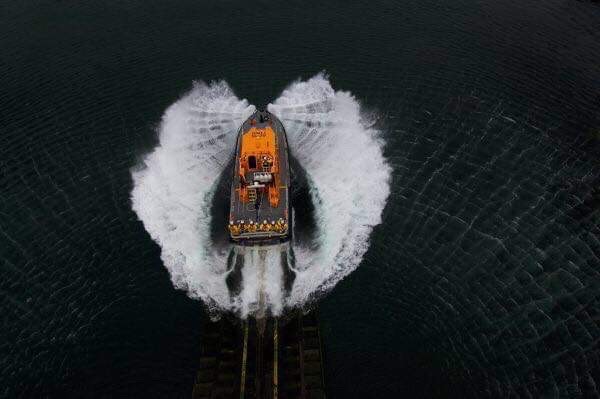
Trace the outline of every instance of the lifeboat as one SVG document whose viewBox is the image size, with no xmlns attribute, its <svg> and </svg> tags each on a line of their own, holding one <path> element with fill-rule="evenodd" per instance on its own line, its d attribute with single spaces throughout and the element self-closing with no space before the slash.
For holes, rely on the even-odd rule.
<svg viewBox="0 0 600 399">
<path fill-rule="evenodd" d="M 243 123 L 238 132 L 235 155 L 228 229 L 232 241 L 242 245 L 271 244 L 287 241 L 290 237 L 289 201 L 290 177 L 288 146 L 285 130 L 281 122 L 270 112 L 261 110 L 254 113 Z"/>
</svg>

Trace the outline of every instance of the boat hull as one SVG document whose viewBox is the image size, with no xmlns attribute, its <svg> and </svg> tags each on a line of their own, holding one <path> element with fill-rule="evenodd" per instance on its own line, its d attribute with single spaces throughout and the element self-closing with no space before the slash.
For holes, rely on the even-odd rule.
<svg viewBox="0 0 600 399">
<path fill-rule="evenodd" d="M 272 114 L 267 111 L 257 111 L 242 124 L 238 132 L 233 170 L 229 223 L 229 231 L 231 240 L 241 245 L 266 245 L 289 240 L 291 232 L 290 209 L 290 186 L 291 180 L 289 164 L 289 153 L 286 133 L 282 123 Z M 264 157 L 271 158 L 270 163 L 261 163 Z"/>
</svg>

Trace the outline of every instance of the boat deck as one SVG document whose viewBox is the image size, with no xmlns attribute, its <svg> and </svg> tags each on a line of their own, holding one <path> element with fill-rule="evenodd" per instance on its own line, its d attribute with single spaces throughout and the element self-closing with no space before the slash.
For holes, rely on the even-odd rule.
<svg viewBox="0 0 600 399">
<path fill-rule="evenodd" d="M 289 235 L 289 196 L 290 174 L 289 166 L 288 145 L 285 130 L 281 122 L 273 115 L 267 111 L 257 111 L 244 122 L 238 132 L 232 184 L 231 190 L 230 223 L 246 225 L 271 225 L 283 221 L 287 227 L 282 231 L 276 231 L 270 227 L 265 231 L 257 231 L 253 228 L 231 238 L 235 241 L 252 241 L 270 239 L 287 239 Z M 271 127 L 276 134 L 277 153 L 279 165 L 279 202 L 277 207 L 272 207 L 266 194 L 263 190 L 257 190 L 257 197 L 255 201 L 245 203 L 240 200 L 238 189 L 240 186 L 239 165 L 238 158 L 243 134 L 252 128 L 266 128 Z M 247 172 L 246 180 L 251 181 L 251 172 Z M 251 123 L 254 118 L 255 123 Z"/>
</svg>

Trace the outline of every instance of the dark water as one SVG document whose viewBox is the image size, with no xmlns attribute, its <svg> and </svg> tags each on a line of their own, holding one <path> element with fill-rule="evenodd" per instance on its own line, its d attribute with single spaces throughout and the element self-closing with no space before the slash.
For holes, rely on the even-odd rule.
<svg viewBox="0 0 600 399">
<path fill-rule="evenodd" d="M 558 0 L 535 2 L 512 1 L 421 1 L 237 2 L 233 1 L 5 2 L 0 6 L 0 349 L 0 397 L 188 397 L 194 377 L 204 308 L 173 288 L 159 258 L 159 250 L 129 207 L 130 169 L 155 142 L 155 128 L 165 108 L 191 87 L 192 80 L 226 79 L 238 95 L 260 105 L 273 100 L 290 81 L 326 70 L 336 88 L 352 91 L 367 109 L 378 111 L 386 128 L 386 155 L 394 169 L 391 196 L 362 265 L 331 292 L 321 305 L 329 395 L 334 398 L 367 397 L 598 397 L 600 376 L 600 9 L 598 3 Z"/>
</svg>

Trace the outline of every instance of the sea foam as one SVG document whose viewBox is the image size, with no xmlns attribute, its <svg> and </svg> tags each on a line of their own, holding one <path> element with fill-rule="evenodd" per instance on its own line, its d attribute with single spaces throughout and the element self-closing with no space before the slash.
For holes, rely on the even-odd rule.
<svg viewBox="0 0 600 399">
<path fill-rule="evenodd" d="M 134 184 L 131 196 L 133 209 L 154 241 L 160 245 L 162 261 L 169 272 L 174 286 L 187 291 L 190 297 L 203 299 L 211 308 L 229 309 L 232 305 L 225 280 L 227 276 L 227 250 L 213 245 L 210 239 L 210 214 L 211 202 L 221 173 L 229 161 L 235 145 L 235 133 L 240 124 L 255 110 L 246 100 L 239 100 L 226 83 L 221 81 L 208 85 L 201 82 L 195 83 L 193 89 L 165 111 L 159 130 L 159 145 L 143 160 L 143 164 L 131 171 Z"/>
<path fill-rule="evenodd" d="M 287 300 L 287 306 L 299 306 L 316 295 L 330 289 L 343 278 L 357 268 L 368 247 L 368 240 L 373 227 L 381 222 L 381 215 L 390 191 L 390 181 L 391 169 L 384 158 L 382 135 L 370 122 L 364 119 L 359 102 L 348 92 L 334 90 L 326 76 L 320 74 L 305 82 L 299 81 L 288 87 L 274 103 L 269 105 L 269 110 L 280 118 L 286 129 L 292 153 L 308 174 L 311 194 L 315 208 L 318 233 L 316 248 L 295 242 L 293 247 L 296 258 L 296 279 Z"/>
</svg>

